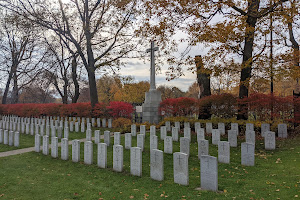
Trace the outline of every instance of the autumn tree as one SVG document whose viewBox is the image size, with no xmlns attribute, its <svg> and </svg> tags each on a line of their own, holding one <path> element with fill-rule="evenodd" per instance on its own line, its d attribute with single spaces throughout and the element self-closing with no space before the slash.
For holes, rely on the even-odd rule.
<svg viewBox="0 0 300 200">
<path fill-rule="evenodd" d="M 176 98 L 183 97 L 185 96 L 185 92 L 184 92 L 177 87 L 173 86 L 160 85 L 160 86 L 156 89 L 160 91 L 162 96 L 162 100 L 164 100 L 170 98 Z"/>
<path fill-rule="evenodd" d="M 127 56 L 129 52 L 137 49 L 138 42 L 135 36 L 135 27 L 139 24 L 136 16 L 138 13 L 136 0 L 120 1 L 111 0 L 107 1 L 91 0 L 85 0 L 81 1 L 75 0 L 64 1 L 60 0 L 46 0 L 42 1 L 38 0 L 1 0 L 0 6 L 12 11 L 27 20 L 31 22 L 54 32 L 58 35 L 65 41 L 69 41 L 76 50 L 87 72 L 89 84 L 91 103 L 93 107 L 98 101 L 98 96 L 96 84 L 96 78 L 95 74 L 97 70 L 119 66 L 120 62 L 120 58 Z"/>
<path fill-rule="evenodd" d="M 234 71 L 240 74 L 239 89 L 239 98 L 242 99 L 248 96 L 250 83 L 253 72 L 253 66 L 257 58 L 266 49 L 264 33 L 260 24 L 266 20 L 269 14 L 273 12 L 288 0 L 274 0 L 272 4 L 268 1 L 251 0 L 243 1 L 233 1 L 229 0 L 223 1 L 206 0 L 196 1 L 185 1 L 179 0 L 169 1 L 157 0 L 151 1 L 145 0 L 145 5 L 149 12 L 149 17 L 152 16 L 153 22 L 146 21 L 146 28 L 162 40 L 168 40 L 179 30 L 188 34 L 188 37 L 178 41 L 185 41 L 192 46 L 199 44 L 210 45 L 210 50 L 208 55 L 203 58 L 205 63 L 210 63 L 212 69 L 216 71 L 221 69 Z M 193 59 L 184 51 L 176 63 L 174 56 L 168 60 L 174 65 L 170 67 L 170 74 L 173 76 L 183 75 L 183 71 L 182 67 L 186 64 L 193 65 Z M 247 119 L 247 112 L 238 114 L 238 119 Z M 246 106 L 242 104 L 239 110 L 247 110 Z M 235 62 L 241 58 L 241 62 Z M 182 56 L 186 56 L 185 60 Z M 176 47 L 171 48 L 176 49 Z"/>
</svg>

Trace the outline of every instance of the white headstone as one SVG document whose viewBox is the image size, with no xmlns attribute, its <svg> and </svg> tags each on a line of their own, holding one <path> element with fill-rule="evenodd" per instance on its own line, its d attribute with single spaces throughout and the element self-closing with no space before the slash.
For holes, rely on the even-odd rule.
<svg viewBox="0 0 300 200">
<path fill-rule="evenodd" d="M 75 162 L 79 162 L 80 160 L 80 140 L 73 140 L 72 143 L 72 161 Z"/>
<path fill-rule="evenodd" d="M 10 131 L 9 134 L 9 146 L 13 146 L 14 138 L 14 131 Z"/>
<path fill-rule="evenodd" d="M 261 136 L 264 137 L 264 133 L 268 131 L 270 131 L 270 124 L 264 123 L 262 123 L 261 126 Z"/>
<path fill-rule="evenodd" d="M 19 132 L 15 132 L 14 135 L 14 145 L 15 147 L 19 147 L 19 142 L 20 136 Z"/>
<path fill-rule="evenodd" d="M 236 130 L 237 131 L 237 135 L 239 135 L 239 130 L 238 123 L 231 123 L 231 130 Z"/>
<path fill-rule="evenodd" d="M 0 129 L 0 144 L 4 143 L 3 142 L 3 131 L 4 130 Z"/>
<path fill-rule="evenodd" d="M 166 121 L 165 124 L 165 125 L 167 129 L 167 131 L 171 131 L 171 125 L 170 121 Z"/>
<path fill-rule="evenodd" d="M 254 124 L 250 123 L 246 123 L 246 131 L 254 131 Z"/>
<path fill-rule="evenodd" d="M 185 127 L 184 130 L 184 137 L 188 138 L 191 143 L 191 128 L 187 127 Z"/>
<path fill-rule="evenodd" d="M 218 145 L 218 143 L 220 140 L 220 131 L 217 129 L 213 129 L 212 132 L 212 144 L 217 145 Z"/>
<path fill-rule="evenodd" d="M 246 131 L 246 141 L 247 143 L 251 143 L 255 145 L 255 139 L 256 141 L 255 136 L 255 131 Z"/>
<path fill-rule="evenodd" d="M 91 129 L 87 129 L 86 132 L 86 141 L 92 141 L 92 130 Z"/>
<path fill-rule="evenodd" d="M 175 127 L 176 127 L 180 130 L 181 127 L 180 122 L 175 122 Z"/>
<path fill-rule="evenodd" d="M 183 137 L 181 137 L 180 140 L 180 152 L 187 154 L 189 157 L 190 153 L 190 142 L 189 138 Z"/>
<path fill-rule="evenodd" d="M 140 125 L 140 134 L 146 135 L 146 126 L 144 125 Z"/>
<path fill-rule="evenodd" d="M 130 171 L 132 175 L 137 176 L 142 176 L 142 149 L 138 147 L 131 147 L 130 154 Z"/>
<path fill-rule="evenodd" d="M 225 124 L 223 123 L 218 123 L 218 128 L 220 132 L 221 135 L 225 135 Z"/>
<path fill-rule="evenodd" d="M 218 165 L 217 158 L 212 156 L 204 155 L 205 156 L 201 156 L 200 168 L 201 170 L 201 188 L 204 190 L 218 191 Z"/>
<path fill-rule="evenodd" d="M 201 128 L 201 123 L 199 122 L 195 122 L 194 126 L 195 128 L 195 132 L 197 132 L 197 130 Z"/>
<path fill-rule="evenodd" d="M 93 163 L 93 143 L 90 141 L 85 141 L 84 144 L 84 163 L 88 165 L 94 164 Z"/>
<path fill-rule="evenodd" d="M 229 142 L 231 147 L 237 147 L 237 135 L 238 135 L 236 130 L 228 130 L 228 142 Z"/>
<path fill-rule="evenodd" d="M 100 139 L 101 135 L 100 134 L 100 130 L 95 130 L 94 134 L 95 132 L 95 144 L 96 144 L 100 143 Z"/>
<path fill-rule="evenodd" d="M 212 130 L 213 128 L 212 123 L 206 123 L 206 133 L 208 134 L 212 134 Z"/>
<path fill-rule="evenodd" d="M 268 150 L 275 150 L 276 146 L 275 132 L 268 131 L 266 132 L 265 133 L 264 141 L 265 143 L 265 149 Z"/>
<path fill-rule="evenodd" d="M 161 126 L 160 129 L 160 139 L 163 140 L 164 140 L 167 135 L 167 127 L 165 126 Z"/>
<path fill-rule="evenodd" d="M 136 130 L 136 126 L 137 125 L 133 124 L 131 126 L 131 133 L 133 137 L 134 135 L 134 138 L 137 134 Z"/>
<path fill-rule="evenodd" d="M 130 149 L 132 145 L 132 134 L 130 133 L 125 133 L 125 149 Z"/>
<path fill-rule="evenodd" d="M 121 145 L 121 141 L 120 132 L 114 132 L 114 145 Z"/>
<path fill-rule="evenodd" d="M 241 164 L 247 166 L 254 166 L 255 164 L 255 146 L 254 144 L 246 143 L 242 143 L 241 146 Z"/>
<path fill-rule="evenodd" d="M 108 128 L 112 128 L 112 119 L 108 119 Z"/>
<path fill-rule="evenodd" d="M 70 128 L 66 127 L 64 129 L 64 138 L 69 138 L 69 129 Z"/>
<path fill-rule="evenodd" d="M 205 138 L 205 132 L 204 128 L 199 128 L 196 130 L 197 136 L 197 141 L 202 140 L 206 139 Z"/>
<path fill-rule="evenodd" d="M 174 182 L 181 185 L 189 185 L 189 176 L 188 159 L 188 155 L 184 153 L 177 152 L 173 154 L 173 160 L 174 178 Z"/>
<path fill-rule="evenodd" d="M 69 155 L 68 140 L 67 138 L 63 138 L 62 140 L 61 138 L 61 159 L 64 160 L 68 160 Z"/>
<path fill-rule="evenodd" d="M 141 148 L 142 151 L 144 151 L 144 135 L 140 134 L 138 134 L 137 137 L 137 147 Z"/>
<path fill-rule="evenodd" d="M 36 134 L 38 135 L 35 135 L 35 152 L 40 152 L 40 135 Z"/>
<path fill-rule="evenodd" d="M 103 118 L 102 121 L 102 127 L 105 128 L 106 128 L 106 118 Z"/>
<path fill-rule="evenodd" d="M 184 128 L 190 128 L 190 122 L 184 122 Z"/>
<path fill-rule="evenodd" d="M 178 141 L 179 135 L 179 128 L 177 127 L 172 127 L 172 137 L 173 141 Z"/>
<path fill-rule="evenodd" d="M 164 141 L 164 153 L 171 154 L 173 153 L 173 142 L 172 137 L 168 136 L 167 136 Z"/>
<path fill-rule="evenodd" d="M 218 146 L 218 161 L 221 163 L 228 163 L 229 165 L 230 161 L 230 146 L 229 142 L 225 141 L 219 141 Z"/>
<path fill-rule="evenodd" d="M 152 149 L 154 150 L 150 150 L 150 177 L 153 179 L 158 181 L 162 181 L 164 178 L 164 164 L 163 155 L 163 151 L 156 149 Z"/>
<path fill-rule="evenodd" d="M 113 170 L 117 172 L 122 172 L 123 170 L 123 146 L 119 145 L 114 145 L 113 148 Z"/>
<path fill-rule="evenodd" d="M 97 127 L 100 128 L 101 126 L 101 119 L 99 118 L 97 118 Z"/>
<path fill-rule="evenodd" d="M 98 167 L 102 168 L 106 168 L 107 166 L 107 147 L 106 143 L 98 143 L 98 156 L 97 163 Z"/>
<path fill-rule="evenodd" d="M 51 137 L 51 155 L 53 158 L 57 158 L 58 156 L 58 137 Z"/>
<path fill-rule="evenodd" d="M 198 159 L 200 159 L 202 155 L 209 155 L 209 141 L 207 140 L 199 140 L 198 143 Z"/>
<path fill-rule="evenodd" d="M 158 149 L 158 137 L 154 135 L 153 135 L 151 136 L 150 137 L 150 151 L 153 149 Z"/>
<path fill-rule="evenodd" d="M 154 125 L 150 126 L 150 135 L 156 135 L 156 126 L 152 126 Z"/>
<path fill-rule="evenodd" d="M 104 131 L 104 143 L 108 144 L 106 145 L 109 146 L 110 146 L 110 131 Z"/>
<path fill-rule="evenodd" d="M 49 136 L 45 136 L 47 135 L 43 136 L 43 153 L 44 155 L 48 155 L 49 153 Z"/>
<path fill-rule="evenodd" d="M 287 125 L 285 124 L 278 124 L 278 137 L 281 138 L 287 138 L 288 137 L 287 130 Z"/>
</svg>

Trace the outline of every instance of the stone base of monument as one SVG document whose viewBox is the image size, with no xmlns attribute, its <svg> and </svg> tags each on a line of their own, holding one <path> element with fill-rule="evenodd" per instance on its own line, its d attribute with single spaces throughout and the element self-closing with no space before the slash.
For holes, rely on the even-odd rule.
<svg viewBox="0 0 300 200">
<path fill-rule="evenodd" d="M 159 106 L 161 101 L 161 92 L 157 90 L 150 90 L 150 91 L 145 93 L 145 101 L 142 107 L 143 112 L 142 115 L 143 122 L 148 122 L 154 124 L 158 124 L 160 120 L 159 110 Z"/>
</svg>

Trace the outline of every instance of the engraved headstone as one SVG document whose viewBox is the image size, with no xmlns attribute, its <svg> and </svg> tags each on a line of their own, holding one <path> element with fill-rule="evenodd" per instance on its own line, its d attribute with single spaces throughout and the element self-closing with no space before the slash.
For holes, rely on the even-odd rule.
<svg viewBox="0 0 300 200">
<path fill-rule="evenodd" d="M 121 141 L 120 132 L 114 132 L 114 145 L 121 145 Z"/>
<path fill-rule="evenodd" d="M 201 156 L 200 168 L 201 170 L 201 188 L 205 190 L 218 191 L 218 165 L 217 158 L 212 156 L 204 155 L 205 156 Z"/>
<path fill-rule="evenodd" d="M 177 127 L 172 127 L 172 137 L 173 141 L 178 141 L 179 135 L 179 128 Z"/>
<path fill-rule="evenodd" d="M 255 155 L 254 157 L 255 150 L 255 146 L 254 144 L 246 143 L 242 143 L 241 146 L 241 164 L 247 166 L 254 166 L 255 164 Z"/>
<path fill-rule="evenodd" d="M 19 138 L 20 140 L 19 132 L 15 132 L 14 135 L 14 145 L 15 147 L 19 147 Z"/>
<path fill-rule="evenodd" d="M 144 135 L 140 134 L 138 134 L 137 137 L 137 147 L 140 147 L 143 152 L 144 150 L 144 138 L 145 140 Z"/>
<path fill-rule="evenodd" d="M 198 143 L 198 159 L 200 159 L 202 155 L 209 155 L 209 141 L 207 140 L 199 140 Z"/>
<path fill-rule="evenodd" d="M 101 119 L 99 118 L 97 118 L 97 127 L 100 128 L 101 126 Z"/>
<path fill-rule="evenodd" d="M 173 153 L 173 142 L 172 137 L 168 136 L 167 136 L 164 141 L 164 153 L 171 154 Z"/>
<path fill-rule="evenodd" d="M 105 128 L 106 128 L 106 118 L 103 118 L 102 121 L 102 127 Z"/>
<path fill-rule="evenodd" d="M 231 147 L 237 147 L 237 135 L 238 135 L 236 130 L 228 130 L 228 142 L 229 142 Z"/>
<path fill-rule="evenodd" d="M 212 134 L 212 132 L 213 128 L 212 123 L 206 123 L 206 133 L 208 134 Z"/>
<path fill-rule="evenodd" d="M 100 130 L 95 130 L 94 134 L 95 132 L 95 144 L 101 143 L 100 142 L 100 138 L 101 134 L 100 136 Z"/>
<path fill-rule="evenodd" d="M 0 144 L 4 143 L 3 142 L 3 131 L 4 130 L 0 129 Z"/>
<path fill-rule="evenodd" d="M 187 154 L 189 157 L 190 153 L 190 142 L 189 138 L 183 137 L 181 137 L 180 140 L 180 152 Z"/>
<path fill-rule="evenodd" d="M 35 152 L 40 152 L 40 135 L 36 134 L 38 135 L 35 135 Z"/>
<path fill-rule="evenodd" d="M 164 140 L 167 135 L 167 127 L 165 126 L 161 126 L 160 129 L 160 139 L 163 140 Z"/>
<path fill-rule="evenodd" d="M 72 120 L 70 123 L 70 132 L 73 132 L 74 130 L 74 122 Z"/>
<path fill-rule="evenodd" d="M 154 150 L 150 150 L 150 177 L 153 179 L 158 181 L 162 181 L 164 178 L 164 164 L 163 155 L 163 151 L 156 149 L 152 149 Z"/>
<path fill-rule="evenodd" d="M 217 129 L 213 129 L 212 132 L 212 144 L 217 145 L 218 145 L 218 143 L 220 140 L 220 131 Z"/>
<path fill-rule="evenodd" d="M 79 162 L 80 160 L 80 140 L 73 140 L 72 143 L 72 161 L 75 162 Z"/>
<path fill-rule="evenodd" d="M 63 138 L 62 140 L 61 138 L 61 159 L 64 160 L 68 160 L 69 158 L 69 142 L 67 138 Z"/>
<path fill-rule="evenodd" d="M 131 127 L 131 133 L 133 137 L 134 135 L 134 138 L 137 134 L 136 129 L 136 124 L 132 124 Z"/>
<path fill-rule="evenodd" d="M 238 123 L 231 123 L 231 130 L 236 130 L 237 131 L 237 135 L 239 135 L 239 130 Z"/>
<path fill-rule="evenodd" d="M 92 130 L 91 129 L 87 129 L 86 132 L 86 141 L 92 141 Z"/>
<path fill-rule="evenodd" d="M 185 127 L 184 130 L 184 137 L 188 138 L 191 143 L 191 128 L 187 127 Z"/>
<path fill-rule="evenodd" d="M 140 125 L 140 134 L 146 135 L 146 126 L 144 125 Z"/>
<path fill-rule="evenodd" d="M 270 124 L 264 123 L 262 123 L 261 126 L 261 135 L 263 138 L 265 134 L 264 133 L 268 131 L 270 131 Z"/>
<path fill-rule="evenodd" d="M 152 126 L 154 125 L 150 126 L 150 135 L 156 135 L 156 126 Z"/>
<path fill-rule="evenodd" d="M 117 172 L 122 172 L 123 170 L 123 146 L 119 145 L 114 145 L 113 148 L 113 170 Z"/>
<path fill-rule="evenodd" d="M 201 128 L 201 123 L 199 122 L 195 122 L 194 127 L 195 125 L 195 132 L 197 132 L 197 130 Z"/>
<path fill-rule="evenodd" d="M 230 146 L 229 142 L 225 141 L 219 141 L 218 146 L 218 161 L 221 163 L 228 163 L 229 165 L 230 161 Z"/>
<path fill-rule="evenodd" d="M 265 132 L 264 143 L 265 141 L 265 149 L 268 150 L 275 150 L 276 146 L 275 133 L 275 132 L 274 132 L 269 131 Z"/>
<path fill-rule="evenodd" d="M 9 131 L 9 146 L 13 146 L 14 138 L 14 131 Z"/>
<path fill-rule="evenodd" d="M 110 131 L 104 131 L 104 143 L 108 144 L 106 145 L 109 146 L 110 146 Z"/>
<path fill-rule="evenodd" d="M 64 138 L 67 138 L 68 140 L 69 136 L 69 129 L 70 128 L 66 127 L 64 129 Z"/>
<path fill-rule="evenodd" d="M 132 134 L 130 133 L 125 133 L 125 149 L 130 149 L 132 145 Z"/>
<path fill-rule="evenodd" d="M 223 123 L 218 123 L 218 130 L 219 130 L 221 135 L 225 135 L 225 124 Z"/>
<path fill-rule="evenodd" d="M 108 128 L 112 128 L 112 119 L 108 119 Z"/>
<path fill-rule="evenodd" d="M 250 123 L 246 123 L 246 131 L 254 131 L 254 124 Z"/>
<path fill-rule="evenodd" d="M 199 128 L 196 130 L 197 136 L 197 140 L 199 143 L 199 140 L 204 140 L 205 138 L 205 132 L 204 128 Z"/>
<path fill-rule="evenodd" d="M 81 123 L 81 133 L 84 133 L 85 131 L 85 122 L 83 120 Z"/>
<path fill-rule="evenodd" d="M 53 158 L 57 158 L 58 156 L 58 137 L 52 137 L 51 140 L 51 155 Z"/>
<path fill-rule="evenodd" d="M 153 135 L 151 136 L 150 137 L 150 151 L 153 149 L 158 149 L 158 137 L 154 135 Z"/>
<path fill-rule="evenodd" d="M 79 132 L 79 122 L 75 122 L 75 132 Z"/>
<path fill-rule="evenodd" d="M 97 163 L 98 167 L 102 168 L 106 168 L 107 166 L 107 147 L 106 143 L 98 143 L 98 154 Z"/>
<path fill-rule="evenodd" d="M 84 144 L 84 163 L 88 165 L 94 164 L 93 163 L 93 143 L 90 141 L 85 141 Z"/>
<path fill-rule="evenodd" d="M 165 124 L 165 125 L 167 129 L 167 131 L 171 131 L 171 125 L 170 121 L 166 121 Z"/>
<path fill-rule="evenodd" d="M 247 143 L 251 143 L 255 145 L 255 139 L 256 141 L 255 136 L 255 131 L 246 131 L 246 141 Z"/>
<path fill-rule="evenodd" d="M 175 127 L 176 127 L 180 130 L 181 127 L 180 122 L 175 122 Z"/>
<path fill-rule="evenodd" d="M 49 153 L 49 136 L 45 136 L 47 135 L 43 136 L 43 153 L 44 155 L 48 155 Z"/>
<path fill-rule="evenodd" d="M 177 152 L 173 154 L 173 160 L 174 178 L 174 182 L 181 185 L 188 185 L 189 183 L 188 159 L 188 155 L 184 153 Z"/>
<path fill-rule="evenodd" d="M 132 147 L 130 151 L 130 171 L 132 175 L 137 176 L 142 176 L 142 152 L 141 148 L 137 147 Z"/>
<path fill-rule="evenodd" d="M 58 127 L 57 131 L 58 137 L 60 140 L 62 137 L 62 132 L 63 128 L 62 127 Z"/>
<path fill-rule="evenodd" d="M 184 122 L 184 128 L 190 128 L 190 122 Z"/>
<path fill-rule="evenodd" d="M 281 138 L 287 138 L 288 137 L 287 130 L 287 125 L 285 124 L 278 124 L 278 137 Z"/>
</svg>

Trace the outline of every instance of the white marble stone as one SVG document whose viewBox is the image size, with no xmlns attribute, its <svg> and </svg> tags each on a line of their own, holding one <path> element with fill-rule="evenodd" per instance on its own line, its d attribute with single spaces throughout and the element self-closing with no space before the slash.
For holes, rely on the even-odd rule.
<svg viewBox="0 0 300 200">
<path fill-rule="evenodd" d="M 160 139 L 163 140 L 164 140 L 167 135 L 167 127 L 165 126 L 161 126 L 160 129 Z"/>
<path fill-rule="evenodd" d="M 151 150 L 150 151 L 150 176 L 153 180 L 162 181 L 164 180 L 164 166 L 163 151 L 157 149 L 153 149 Z"/>
<path fill-rule="evenodd" d="M 270 131 L 270 124 L 264 123 L 262 123 L 261 126 L 261 136 L 264 137 L 264 133 L 268 131 Z"/>
<path fill-rule="evenodd" d="M 14 138 L 14 131 L 9 131 L 9 144 L 8 142 L 9 146 L 13 146 Z"/>
<path fill-rule="evenodd" d="M 93 163 L 93 145 L 92 141 L 85 141 L 84 144 L 84 163 L 88 165 L 94 164 Z"/>
<path fill-rule="evenodd" d="M 19 132 L 14 132 L 14 145 L 15 147 L 19 147 L 19 142 L 20 144 L 19 139 L 20 141 L 20 136 Z"/>
<path fill-rule="evenodd" d="M 204 140 L 205 138 L 205 129 L 203 128 L 197 128 L 196 132 L 197 134 L 197 140 L 199 143 L 199 140 Z"/>
<path fill-rule="evenodd" d="M 122 172 L 123 170 L 123 146 L 119 145 L 114 145 L 113 148 L 113 170 L 117 172 Z"/>
<path fill-rule="evenodd" d="M 92 130 L 91 129 L 87 129 L 86 132 L 86 141 L 92 141 Z"/>
<path fill-rule="evenodd" d="M 100 130 L 95 130 L 94 134 L 95 132 L 95 144 L 101 143 L 100 142 L 101 139 L 99 138 L 101 137 Z"/>
<path fill-rule="evenodd" d="M 3 142 L 3 131 L 4 130 L 0 129 L 0 144 L 4 143 Z"/>
<path fill-rule="evenodd" d="M 106 143 L 98 143 L 98 147 L 97 162 L 98 167 L 103 168 L 107 168 L 107 147 Z"/>
<path fill-rule="evenodd" d="M 64 138 L 69 138 L 69 129 L 70 128 L 66 127 L 64 129 Z"/>
<path fill-rule="evenodd" d="M 81 122 L 81 133 L 84 133 L 85 131 L 85 122 Z"/>
<path fill-rule="evenodd" d="M 41 144 L 40 146 L 41 141 L 40 143 L 41 138 L 40 140 L 40 135 L 38 134 L 39 135 L 35 135 L 35 152 L 40 152 L 40 148 Z"/>
<path fill-rule="evenodd" d="M 190 153 L 190 142 L 189 138 L 183 137 L 181 137 L 180 140 L 180 152 L 187 154 L 189 157 Z"/>
<path fill-rule="evenodd" d="M 105 128 L 106 128 L 106 118 L 103 118 L 102 121 L 102 127 Z"/>
<path fill-rule="evenodd" d="M 108 128 L 112 128 L 112 119 L 108 119 Z"/>
<path fill-rule="evenodd" d="M 104 143 L 108 144 L 106 145 L 109 146 L 110 146 L 110 131 L 104 131 Z"/>
<path fill-rule="evenodd" d="M 204 155 L 205 156 L 201 156 L 200 168 L 201 172 L 200 177 L 201 175 L 201 189 L 205 190 L 209 190 L 217 192 L 218 190 L 218 165 L 217 158 L 212 156 Z"/>
<path fill-rule="evenodd" d="M 80 160 L 80 140 L 73 140 L 72 143 L 72 161 L 75 162 L 79 162 Z"/>
<path fill-rule="evenodd" d="M 212 123 L 206 123 L 206 133 L 208 134 L 212 134 L 212 132 L 213 128 Z"/>
<path fill-rule="evenodd" d="M 184 128 L 190 128 L 190 122 L 184 122 Z"/>
<path fill-rule="evenodd" d="M 246 131 L 254 131 L 254 124 L 250 123 L 246 123 Z"/>
<path fill-rule="evenodd" d="M 61 159 L 64 160 L 68 160 L 69 155 L 68 140 L 67 138 L 63 138 L 62 140 L 61 138 Z"/>
<path fill-rule="evenodd" d="M 70 123 L 70 130 L 69 128 L 70 132 L 72 132 L 74 131 L 74 122 L 72 120 Z"/>
<path fill-rule="evenodd" d="M 138 176 L 142 176 L 142 149 L 138 147 L 131 147 L 130 152 L 130 171 L 131 175 Z"/>
<path fill-rule="evenodd" d="M 276 145 L 275 132 L 268 131 L 266 132 L 265 133 L 264 141 L 265 145 L 265 149 L 268 150 L 274 150 L 276 149 Z"/>
<path fill-rule="evenodd" d="M 229 142 L 231 147 L 237 147 L 237 137 L 238 133 L 237 135 L 237 130 L 228 130 L 228 142 Z"/>
<path fill-rule="evenodd" d="M 62 127 L 58 127 L 57 131 L 58 137 L 60 140 L 62 138 L 62 134 L 63 128 Z"/>
<path fill-rule="evenodd" d="M 212 132 L 212 144 L 217 145 L 218 145 L 218 143 L 220 140 L 220 131 L 217 129 L 213 129 Z"/>
<path fill-rule="evenodd" d="M 171 125 L 170 121 L 166 121 L 165 124 L 167 131 L 171 131 Z"/>
<path fill-rule="evenodd" d="M 180 130 L 181 127 L 180 122 L 175 122 L 175 127 L 176 127 Z"/>
<path fill-rule="evenodd" d="M 43 136 L 43 153 L 44 155 L 48 155 L 49 153 L 49 136 L 45 136 L 47 135 Z"/>
<path fill-rule="evenodd" d="M 254 144 L 246 143 L 242 143 L 241 146 L 241 164 L 247 166 L 254 166 L 255 164 L 255 146 Z"/>
<path fill-rule="evenodd" d="M 75 122 L 75 132 L 79 132 L 79 122 Z"/>
<path fill-rule="evenodd" d="M 231 130 L 236 130 L 237 131 L 237 135 L 239 135 L 239 128 L 238 123 L 231 123 Z"/>
<path fill-rule="evenodd" d="M 198 159 L 200 159 L 202 155 L 209 155 L 209 141 L 207 140 L 199 140 L 198 143 Z"/>
<path fill-rule="evenodd" d="M 58 156 L 58 137 L 51 137 L 51 155 L 53 158 L 57 158 Z"/>
<path fill-rule="evenodd" d="M 251 143 L 255 145 L 255 139 L 256 141 L 255 135 L 255 131 L 246 131 L 246 141 L 247 143 Z"/>
<path fill-rule="evenodd" d="M 114 132 L 114 145 L 121 145 L 121 136 L 120 132 Z"/>
<path fill-rule="evenodd" d="M 184 137 L 188 138 L 191 143 L 191 128 L 187 127 L 185 127 L 184 130 Z"/>
<path fill-rule="evenodd" d="M 130 133 L 125 133 L 125 149 L 130 149 L 132 145 L 132 134 Z"/>
<path fill-rule="evenodd" d="M 201 123 L 199 122 L 195 122 L 194 127 L 195 132 L 197 132 L 197 130 L 201 128 Z"/>
<path fill-rule="evenodd" d="M 150 137 L 150 151 L 153 149 L 158 149 L 158 137 L 154 135 L 153 135 L 151 136 Z"/>
<path fill-rule="evenodd" d="M 97 118 L 97 127 L 100 128 L 101 126 L 101 119 L 99 118 Z"/>
<path fill-rule="evenodd" d="M 218 161 L 221 163 L 225 163 L 229 164 L 230 162 L 230 146 L 229 142 L 225 141 L 219 141 L 218 146 Z"/>
<path fill-rule="evenodd" d="M 223 123 L 218 123 L 218 128 L 220 132 L 221 135 L 225 135 L 225 124 Z"/>
<path fill-rule="evenodd" d="M 137 147 L 141 148 L 142 151 L 144 151 L 144 143 L 145 139 L 143 134 L 138 134 L 137 137 Z"/>
<path fill-rule="evenodd" d="M 171 154 L 173 153 L 173 142 L 172 137 L 168 136 L 167 136 L 164 141 L 164 153 Z"/>
<path fill-rule="evenodd" d="M 146 126 L 144 125 L 140 125 L 140 134 L 146 135 Z"/>
<path fill-rule="evenodd" d="M 179 128 L 177 127 L 172 127 L 172 137 L 173 141 L 177 141 L 178 143 L 179 133 Z"/>
<path fill-rule="evenodd" d="M 150 126 L 150 135 L 156 135 L 156 126 L 152 126 L 154 125 Z"/>
<path fill-rule="evenodd" d="M 287 125 L 285 124 L 278 124 L 278 137 L 281 138 L 287 138 L 288 137 L 287 130 Z"/>
<path fill-rule="evenodd" d="M 181 185 L 189 185 L 189 176 L 188 159 L 188 155 L 184 153 L 177 152 L 173 154 L 173 160 L 174 178 L 174 182 Z"/>
</svg>

